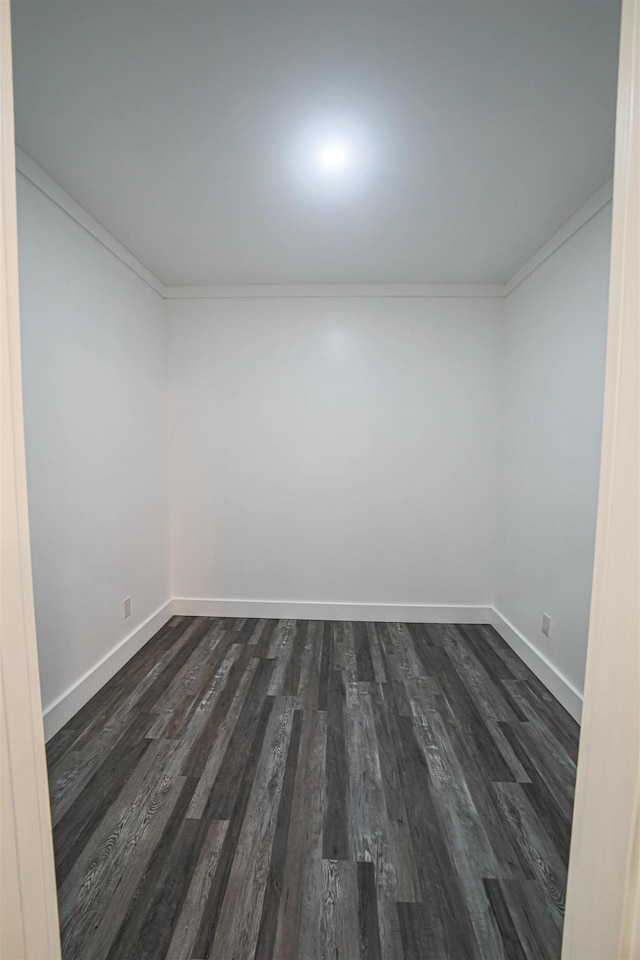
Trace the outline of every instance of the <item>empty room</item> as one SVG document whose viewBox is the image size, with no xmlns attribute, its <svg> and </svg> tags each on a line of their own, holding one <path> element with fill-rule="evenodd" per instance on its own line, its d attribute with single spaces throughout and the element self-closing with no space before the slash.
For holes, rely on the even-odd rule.
<svg viewBox="0 0 640 960">
<path fill-rule="evenodd" d="M 561 956 L 596 549 L 609 316 L 621 8 L 615 0 L 356 2 L 156 0 L 17 0 L 11 5 L 21 365 L 29 533 L 41 716 L 45 734 L 51 880 L 63 960 L 428 960 L 554 960 Z"/>
</svg>

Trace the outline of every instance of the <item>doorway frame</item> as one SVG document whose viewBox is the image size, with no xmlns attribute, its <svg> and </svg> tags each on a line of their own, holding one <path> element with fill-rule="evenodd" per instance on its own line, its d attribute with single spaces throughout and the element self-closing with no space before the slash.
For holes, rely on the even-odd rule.
<svg viewBox="0 0 640 960">
<path fill-rule="evenodd" d="M 587 671 L 562 955 L 565 960 L 640 960 L 640 775 L 638 770 L 640 725 L 640 668 L 638 598 L 639 569 L 638 468 L 640 385 L 638 334 L 640 311 L 640 189 L 640 1 L 623 0 L 617 114 L 610 294 L 602 458 Z M 0 329 L 1 474 L 0 685 L 0 850 L 1 856 L 0 957 L 60 960 L 60 950 L 55 875 L 37 655 L 28 518 L 21 375 L 10 0 L 0 0 L 1 217 L 0 266 L 2 287 Z"/>
<path fill-rule="evenodd" d="M 623 0 L 617 102 L 609 308 L 602 449 L 593 580 L 584 698 L 570 854 L 562 960 L 640 960 L 640 367 L 640 1 Z"/>
<path fill-rule="evenodd" d="M 0 255 L 0 639 L 0 957 L 16 960 L 27 958 L 59 959 L 60 946 L 53 844 L 37 652 L 29 530 L 23 418 L 20 342 L 15 155 L 10 0 L 0 0 L 0 101 L 1 163 L 0 210 L 1 224 Z"/>
</svg>

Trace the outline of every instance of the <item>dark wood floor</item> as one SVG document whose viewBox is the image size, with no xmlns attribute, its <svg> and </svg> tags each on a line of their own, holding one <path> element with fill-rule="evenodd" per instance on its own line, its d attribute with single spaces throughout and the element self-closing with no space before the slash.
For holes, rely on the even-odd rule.
<svg viewBox="0 0 640 960">
<path fill-rule="evenodd" d="M 428 960 L 541 960 L 559 958 L 578 734 L 575 723 L 490 627 L 189 618 L 173 618 L 49 744 L 49 766 L 64 959 L 95 960 L 215 958 L 219 960 Z"/>
</svg>

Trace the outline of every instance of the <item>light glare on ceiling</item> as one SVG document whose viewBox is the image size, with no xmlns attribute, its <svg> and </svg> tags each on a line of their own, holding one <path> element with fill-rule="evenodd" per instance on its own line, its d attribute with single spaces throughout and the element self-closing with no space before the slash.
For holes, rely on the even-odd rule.
<svg viewBox="0 0 640 960">
<path fill-rule="evenodd" d="M 322 166 L 325 170 L 332 172 L 337 171 L 345 167 L 348 160 L 348 151 L 346 147 L 343 143 L 337 141 L 333 141 L 326 144 L 321 150 L 319 159 Z"/>
<path fill-rule="evenodd" d="M 316 200 L 324 204 L 345 203 L 359 196 L 372 183 L 373 155 L 371 136 L 364 123 L 332 111 L 320 110 L 301 127 L 291 147 L 287 161 L 287 168 L 293 180 L 297 182 L 309 199 Z"/>
</svg>

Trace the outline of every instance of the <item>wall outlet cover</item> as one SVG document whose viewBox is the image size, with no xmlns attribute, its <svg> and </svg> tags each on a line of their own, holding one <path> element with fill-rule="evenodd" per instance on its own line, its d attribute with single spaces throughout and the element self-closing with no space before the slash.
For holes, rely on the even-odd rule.
<svg viewBox="0 0 640 960">
<path fill-rule="evenodd" d="M 550 631 L 551 619 L 549 615 L 543 613 L 542 622 L 542 632 L 545 636 L 550 637 Z"/>
</svg>

